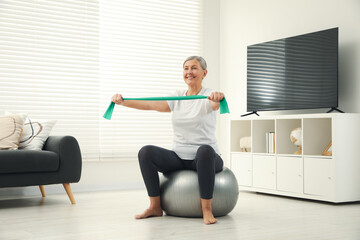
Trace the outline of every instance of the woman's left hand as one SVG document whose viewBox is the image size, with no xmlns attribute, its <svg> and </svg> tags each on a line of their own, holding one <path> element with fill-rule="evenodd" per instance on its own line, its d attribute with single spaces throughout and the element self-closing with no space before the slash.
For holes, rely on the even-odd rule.
<svg viewBox="0 0 360 240">
<path fill-rule="evenodd" d="M 220 92 L 212 92 L 208 98 L 206 99 L 210 99 L 208 100 L 215 102 L 220 102 L 224 97 L 224 93 Z"/>
</svg>

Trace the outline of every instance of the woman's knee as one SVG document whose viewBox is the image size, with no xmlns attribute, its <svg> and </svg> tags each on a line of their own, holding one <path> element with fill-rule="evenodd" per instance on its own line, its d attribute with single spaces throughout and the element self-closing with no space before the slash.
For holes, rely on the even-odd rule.
<svg viewBox="0 0 360 240">
<path fill-rule="evenodd" d="M 156 147 L 152 145 L 148 145 L 144 146 L 139 150 L 138 155 L 139 162 L 142 162 L 148 159 L 153 157 L 155 153 L 155 149 Z"/>
<path fill-rule="evenodd" d="M 218 156 L 214 149 L 209 145 L 203 145 L 201 146 L 200 146 L 197 153 L 196 162 L 197 169 L 201 168 L 205 166 L 207 168 L 213 166 L 215 167 L 215 171 L 218 172 L 222 170 L 223 166 L 223 162 L 220 156 Z"/>
<path fill-rule="evenodd" d="M 202 145 L 198 148 L 197 152 L 197 156 L 201 158 L 205 157 L 206 158 L 213 157 L 215 153 L 215 150 L 209 145 Z"/>
</svg>

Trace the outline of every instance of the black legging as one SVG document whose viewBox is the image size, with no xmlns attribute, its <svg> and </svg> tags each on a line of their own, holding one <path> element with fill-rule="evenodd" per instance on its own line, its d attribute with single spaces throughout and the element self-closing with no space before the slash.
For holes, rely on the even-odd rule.
<svg viewBox="0 0 360 240">
<path fill-rule="evenodd" d="M 160 191 L 158 171 L 164 173 L 170 172 L 175 170 L 188 169 L 197 171 L 200 191 L 200 197 L 203 199 L 212 199 L 215 180 L 215 173 L 221 171 L 223 167 L 223 161 L 219 155 L 214 150 L 210 145 L 203 145 L 198 148 L 195 159 L 193 160 L 183 160 L 173 151 L 158 147 L 156 146 L 148 145 L 141 148 L 138 155 L 141 172 L 147 189 L 148 195 L 152 197 L 160 196 Z"/>
</svg>

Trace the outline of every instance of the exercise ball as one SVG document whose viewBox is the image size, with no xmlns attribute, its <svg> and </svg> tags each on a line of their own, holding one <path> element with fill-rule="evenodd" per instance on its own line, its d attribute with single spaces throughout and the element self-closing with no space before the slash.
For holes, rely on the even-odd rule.
<svg viewBox="0 0 360 240">
<path fill-rule="evenodd" d="M 162 175 L 160 184 L 161 192 L 161 204 L 164 212 L 168 215 L 183 217 L 202 217 L 202 212 L 201 208 L 200 195 L 197 172 L 190 170 L 180 170 L 178 171 L 170 172 Z M 220 172 L 216 173 L 215 178 L 215 183 L 212 202 L 212 210 L 215 217 L 224 216 L 231 212 L 237 203 L 238 195 L 238 184 L 234 175 L 230 169 L 225 168 Z"/>
</svg>

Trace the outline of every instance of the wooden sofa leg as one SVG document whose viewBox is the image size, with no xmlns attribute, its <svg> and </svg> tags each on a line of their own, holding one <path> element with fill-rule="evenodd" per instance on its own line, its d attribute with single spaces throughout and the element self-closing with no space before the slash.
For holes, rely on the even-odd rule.
<svg viewBox="0 0 360 240">
<path fill-rule="evenodd" d="M 42 197 L 46 197 L 46 193 L 45 190 L 44 185 L 39 185 L 40 190 L 42 195 Z"/>
<path fill-rule="evenodd" d="M 73 195 L 70 184 L 68 183 L 64 183 L 63 185 L 70 200 L 72 204 L 76 204 L 76 202 Z"/>
</svg>

